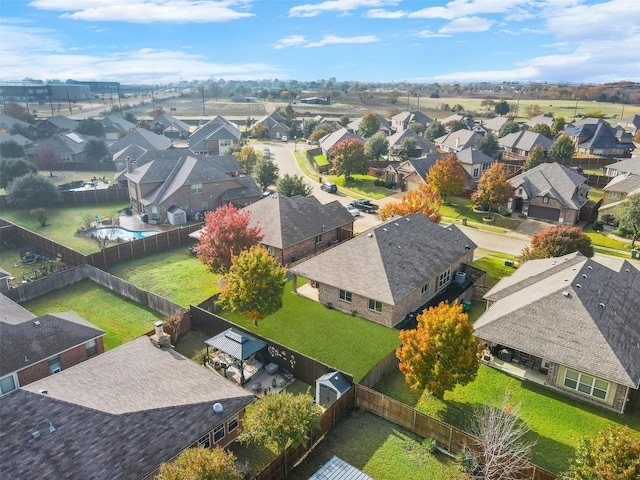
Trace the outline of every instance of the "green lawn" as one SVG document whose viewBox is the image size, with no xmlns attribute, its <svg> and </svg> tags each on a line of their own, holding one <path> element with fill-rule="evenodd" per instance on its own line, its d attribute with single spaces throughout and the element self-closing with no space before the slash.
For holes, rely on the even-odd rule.
<svg viewBox="0 0 640 480">
<path fill-rule="evenodd" d="M 354 381 L 359 381 L 377 362 L 400 344 L 397 330 L 382 326 L 359 317 L 351 316 L 333 309 L 328 308 L 316 302 L 291 293 L 291 282 L 285 284 L 285 292 L 283 298 L 283 307 L 276 313 L 265 318 L 255 327 L 253 321 L 232 312 L 222 312 L 221 316 L 245 328 L 271 339 L 354 376 Z"/>
<path fill-rule="evenodd" d="M 623 418 L 612 412 L 551 390 L 546 387 L 512 377 L 482 364 L 475 381 L 463 387 L 459 386 L 452 391 L 445 393 L 444 400 L 439 400 L 427 394 L 411 390 L 406 383 L 402 374 L 398 371 L 388 375 L 376 386 L 377 390 L 418 410 L 462 429 L 466 427 L 475 407 L 488 402 L 499 403 L 507 389 L 511 392 L 512 403 L 520 406 L 521 418 L 531 430 L 529 437 L 537 441 L 534 451 L 533 462 L 542 467 L 554 472 L 561 472 L 567 467 L 580 438 L 586 435 L 593 435 L 609 423 L 626 425 L 640 432 L 640 415 L 627 413 Z"/>
<path fill-rule="evenodd" d="M 488 229 L 500 232 L 505 232 L 510 230 L 514 230 L 520 225 L 521 220 L 516 217 L 504 217 L 492 211 L 491 215 L 495 220 L 489 224 L 483 220 L 484 214 L 479 212 L 474 212 L 475 204 L 469 199 L 462 197 L 454 196 L 450 196 L 446 198 L 446 203 L 441 206 L 440 213 L 444 221 L 453 221 L 460 224 L 463 218 L 467 218 L 469 224 L 476 224 L 483 225 L 482 229 Z"/>
<path fill-rule="evenodd" d="M 153 329 L 153 323 L 164 316 L 121 296 L 89 280 L 84 280 L 65 288 L 52 292 L 25 303 L 21 306 L 38 316 L 50 313 L 72 311 L 107 332 L 104 338 L 105 349 L 112 349 Z"/>
<path fill-rule="evenodd" d="M 493 287 L 500 279 L 513 273 L 514 269 L 513 267 L 509 267 L 505 265 L 505 260 L 509 260 L 516 262 L 517 258 L 507 255 L 495 255 L 494 254 L 485 256 L 474 261 L 472 265 L 477 268 L 486 272 L 485 282 L 486 286 Z"/>
<path fill-rule="evenodd" d="M 101 205 L 74 207 L 63 207 L 50 209 L 50 216 L 46 226 L 41 228 L 39 221 L 29 214 L 29 210 L 3 210 L 0 216 L 9 221 L 75 250 L 84 254 L 98 253 L 99 248 L 95 242 L 84 237 L 78 237 L 73 234 L 81 227 L 83 217 L 90 215 L 93 219 L 97 214 L 100 218 L 118 216 L 118 211 L 127 206 L 127 204 L 106 204 Z"/>
<path fill-rule="evenodd" d="M 325 155 L 321 154 L 319 155 L 315 155 L 313 158 L 313 159 L 318 166 L 324 166 L 329 164 L 329 163 Z"/>
<path fill-rule="evenodd" d="M 191 304 L 196 305 L 218 292 L 220 288 L 219 282 L 220 276 L 212 273 L 193 255 L 191 255 L 186 247 L 180 247 L 170 251 L 119 264 L 109 269 L 108 272 L 141 288 L 150 291 L 187 308 Z"/>
<path fill-rule="evenodd" d="M 353 174 L 351 180 L 347 181 L 343 176 L 338 176 L 330 175 L 325 178 L 339 186 L 339 190 L 344 193 L 345 189 L 349 192 L 349 196 L 356 198 L 368 197 L 375 200 L 383 198 L 391 195 L 395 192 L 384 187 L 374 185 L 374 181 L 378 178 L 372 176 Z"/>
<path fill-rule="evenodd" d="M 292 471 L 287 478 L 293 480 L 306 480 L 325 463 L 335 455 L 377 480 L 395 480 L 402 479 L 425 480 L 462 480 L 466 477 L 460 472 L 456 463 L 442 454 L 431 455 L 423 444 L 421 438 L 368 412 L 357 410 L 338 424 L 309 455 L 302 464 Z"/>
<path fill-rule="evenodd" d="M 626 241 L 615 238 L 605 231 L 606 232 L 594 232 L 592 224 L 588 224 L 583 230 L 591 240 L 594 247 L 598 246 L 613 249 L 630 251 L 630 241 Z"/>
</svg>

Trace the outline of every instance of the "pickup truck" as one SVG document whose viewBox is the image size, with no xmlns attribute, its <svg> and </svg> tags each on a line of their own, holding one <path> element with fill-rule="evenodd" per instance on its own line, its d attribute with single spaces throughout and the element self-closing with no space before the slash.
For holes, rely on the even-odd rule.
<svg viewBox="0 0 640 480">
<path fill-rule="evenodd" d="M 351 203 L 354 207 L 361 211 L 368 213 L 376 213 L 379 208 L 379 206 L 370 202 L 369 200 L 353 200 Z"/>
</svg>

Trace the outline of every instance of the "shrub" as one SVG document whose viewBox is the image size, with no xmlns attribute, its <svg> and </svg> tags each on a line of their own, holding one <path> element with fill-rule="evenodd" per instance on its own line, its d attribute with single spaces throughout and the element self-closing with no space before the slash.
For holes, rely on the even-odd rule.
<svg viewBox="0 0 640 480">
<path fill-rule="evenodd" d="M 467 474 L 470 475 L 477 471 L 479 467 L 478 462 L 472 453 L 469 450 L 465 449 L 456 453 L 455 457 L 457 462 L 459 463 L 459 466 L 462 471 Z"/>
<path fill-rule="evenodd" d="M 616 235 L 624 238 L 628 238 L 632 236 L 633 234 L 633 230 L 629 228 L 622 226 L 612 232 Z"/>
<path fill-rule="evenodd" d="M 426 448 L 428 452 L 432 454 L 436 452 L 438 448 L 436 440 L 430 437 L 428 437 L 424 439 L 422 443 L 425 448 Z"/>
<path fill-rule="evenodd" d="M 603 229 L 604 223 L 602 220 L 596 220 L 593 224 L 593 230 L 596 231 L 600 231 Z"/>
<path fill-rule="evenodd" d="M 526 219 L 527 217 L 527 215 L 523 213 L 519 213 L 518 216 L 518 217 L 522 219 Z"/>
</svg>

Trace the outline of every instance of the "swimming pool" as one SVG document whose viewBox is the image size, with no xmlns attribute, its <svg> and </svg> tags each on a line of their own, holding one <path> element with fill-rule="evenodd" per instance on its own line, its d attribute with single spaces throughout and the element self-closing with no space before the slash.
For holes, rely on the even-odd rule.
<svg viewBox="0 0 640 480">
<path fill-rule="evenodd" d="M 97 236 L 100 238 L 107 238 L 111 240 L 130 241 L 143 238 L 154 235 L 159 233 L 159 230 L 150 230 L 136 231 L 130 230 L 120 227 L 103 227 L 87 231 L 87 236 Z"/>
</svg>

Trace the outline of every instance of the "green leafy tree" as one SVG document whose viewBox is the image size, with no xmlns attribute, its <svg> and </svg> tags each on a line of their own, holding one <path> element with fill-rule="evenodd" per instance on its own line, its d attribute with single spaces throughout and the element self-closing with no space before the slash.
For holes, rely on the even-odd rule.
<svg viewBox="0 0 640 480">
<path fill-rule="evenodd" d="M 594 255 L 594 251 L 591 239 L 580 228 L 570 226 L 560 225 L 556 225 L 545 229 L 533 236 L 530 245 L 525 247 L 522 251 L 520 257 L 522 261 L 563 256 L 578 251 L 585 256 L 590 258 Z"/>
<path fill-rule="evenodd" d="M 511 133 L 515 133 L 520 131 L 521 129 L 517 122 L 511 121 L 507 121 L 501 128 L 499 132 L 498 137 L 501 138 Z"/>
<path fill-rule="evenodd" d="M 528 118 L 533 118 L 541 114 L 543 112 L 538 104 L 531 104 L 533 105 L 529 105 L 525 110 L 525 113 Z"/>
<path fill-rule="evenodd" d="M 566 121 L 564 117 L 560 116 L 561 117 L 556 117 L 553 122 L 553 124 L 551 128 L 553 136 L 558 135 L 564 128 L 566 124 Z"/>
<path fill-rule="evenodd" d="M 417 317 L 418 325 L 416 329 L 400 331 L 400 339 L 402 344 L 396 351 L 396 357 L 400 360 L 399 369 L 404 374 L 406 382 L 415 390 L 426 390 L 441 399 L 445 391 L 452 390 L 457 384 L 464 385 L 474 380 L 478 370 L 478 341 L 473 334 L 473 326 L 459 304 L 448 304 L 443 302 L 424 311 Z"/>
<path fill-rule="evenodd" d="M 527 171 L 545 162 L 545 156 L 543 148 L 539 145 L 536 145 L 531 151 L 525 162 L 523 166 L 523 170 Z"/>
<path fill-rule="evenodd" d="M 504 100 L 501 100 L 495 104 L 494 109 L 495 113 L 498 115 L 505 115 L 510 112 L 510 108 L 508 102 Z"/>
<path fill-rule="evenodd" d="M 251 174 L 253 171 L 257 161 L 258 157 L 253 147 L 249 146 L 244 146 L 237 152 L 232 153 L 236 158 L 247 174 Z"/>
<path fill-rule="evenodd" d="M 450 132 L 454 132 L 459 130 L 468 129 L 468 124 L 463 120 L 454 120 L 447 123 L 446 126 L 448 128 Z"/>
<path fill-rule="evenodd" d="M 380 122 L 376 114 L 371 112 L 367 112 L 361 119 L 358 129 L 358 133 L 365 138 L 369 138 L 380 130 Z"/>
<path fill-rule="evenodd" d="M 582 437 L 576 450 L 575 458 L 571 461 L 569 469 L 561 478 L 565 480 L 635 480 L 640 478 L 640 437 L 626 426 L 619 428 L 610 424 L 596 434 Z"/>
<path fill-rule="evenodd" d="M 376 161 L 382 156 L 388 154 L 389 148 L 389 144 L 387 135 L 383 132 L 379 131 L 365 141 L 365 155 L 370 158 Z"/>
<path fill-rule="evenodd" d="M 481 101 L 481 106 L 484 107 L 489 111 L 494 109 L 496 103 L 494 100 L 490 99 L 485 99 Z"/>
<path fill-rule="evenodd" d="M 409 129 L 420 135 L 424 133 L 426 129 L 425 125 L 423 123 L 419 122 L 413 122 L 408 125 L 408 129 Z"/>
<path fill-rule="evenodd" d="M 205 213 L 205 223 L 199 239 L 199 245 L 194 248 L 200 261 L 207 266 L 209 270 L 215 273 L 223 274 L 229 271 L 234 257 L 258 244 L 263 238 L 260 227 L 256 226 L 250 228 L 250 212 L 237 210 L 231 203 L 220 207 L 214 211 Z"/>
<path fill-rule="evenodd" d="M 629 195 L 621 205 L 616 208 L 615 215 L 616 218 L 622 226 L 631 230 L 632 232 L 632 239 L 631 248 L 635 249 L 635 242 L 640 239 L 640 193 L 636 193 L 632 195 Z"/>
<path fill-rule="evenodd" d="M 19 120 L 32 124 L 35 122 L 35 118 L 29 112 L 25 107 L 16 103 L 8 103 L 4 108 L 4 114 L 13 118 Z"/>
<path fill-rule="evenodd" d="M 344 175 L 345 179 L 350 179 L 354 173 L 362 174 L 366 173 L 368 166 L 363 142 L 353 138 L 348 138 L 330 148 L 330 154 L 332 162 L 332 171 L 337 175 Z"/>
<path fill-rule="evenodd" d="M 561 134 L 552 145 L 549 151 L 549 154 L 553 159 L 558 160 L 569 159 L 573 157 L 575 153 L 575 145 L 571 137 L 565 134 Z"/>
<path fill-rule="evenodd" d="M 402 142 L 398 151 L 398 156 L 401 161 L 405 161 L 409 159 L 418 155 L 418 141 L 413 137 L 409 136 L 404 138 Z"/>
<path fill-rule="evenodd" d="M 393 105 L 397 104 L 399 98 L 401 94 L 396 90 L 389 92 L 387 96 L 387 101 L 388 103 Z"/>
<path fill-rule="evenodd" d="M 35 164 L 23 158 L 0 158 L 0 188 L 7 188 L 10 182 L 29 173 L 37 173 L 37 168 Z"/>
<path fill-rule="evenodd" d="M 497 157 L 498 153 L 502 151 L 502 149 L 496 137 L 493 133 L 490 132 L 480 137 L 475 141 L 475 148 L 479 151 L 490 157 L 495 158 Z"/>
<path fill-rule="evenodd" d="M 358 97 L 363 104 L 365 104 L 370 101 L 373 97 L 371 93 L 370 92 L 365 90 L 366 91 L 359 91 L 357 94 Z"/>
<path fill-rule="evenodd" d="M 277 192 L 288 197 L 299 196 L 310 196 L 313 190 L 311 186 L 307 184 L 302 175 L 293 175 L 285 174 L 277 183 Z"/>
<path fill-rule="evenodd" d="M 45 227 L 49 218 L 50 214 L 48 210 L 42 207 L 34 209 L 33 209 L 29 212 L 31 216 L 37 219 L 41 226 L 41 227 Z"/>
<path fill-rule="evenodd" d="M 276 394 L 266 395 L 247 407 L 246 414 L 243 424 L 243 430 L 238 438 L 243 442 L 254 443 L 265 446 L 277 454 L 284 454 L 289 446 L 295 446 L 303 444 L 313 430 L 319 428 L 322 414 L 319 406 L 313 403 L 313 398 L 309 394 L 297 395 L 287 392 L 283 392 Z"/>
<path fill-rule="evenodd" d="M 104 138 L 105 134 L 104 125 L 99 121 L 93 118 L 88 118 L 79 122 L 75 130 L 78 133 L 83 135 L 90 136 L 98 138 Z"/>
<path fill-rule="evenodd" d="M 513 187 L 509 181 L 509 174 L 508 170 L 504 168 L 502 164 L 496 162 L 488 169 L 483 173 L 478 183 L 477 190 L 472 196 L 472 200 L 478 205 L 488 205 L 488 211 L 491 212 L 494 207 L 505 204 L 510 199 L 513 192 Z"/>
<path fill-rule="evenodd" d="M 464 106 L 460 104 L 456 104 L 450 109 L 454 112 L 457 113 L 463 111 L 464 111 Z"/>
<path fill-rule="evenodd" d="M 315 129 L 319 124 L 320 123 L 314 120 L 308 120 L 303 123 L 303 135 L 305 138 L 309 138 Z"/>
<path fill-rule="evenodd" d="M 275 162 L 263 158 L 259 158 L 254 168 L 253 175 L 258 185 L 265 191 L 269 186 L 274 185 L 278 182 L 279 174 L 279 167 Z"/>
<path fill-rule="evenodd" d="M 267 136 L 268 131 L 265 125 L 264 125 L 260 123 L 255 123 L 251 129 L 251 135 L 255 138 L 259 139 L 264 138 Z"/>
<path fill-rule="evenodd" d="M 459 159 L 453 154 L 448 154 L 437 160 L 426 176 L 427 183 L 437 191 L 445 202 L 448 195 L 458 195 L 464 192 L 466 188 L 467 176 L 465 171 Z"/>
<path fill-rule="evenodd" d="M 24 148 L 20 145 L 14 140 L 8 140 L 0 143 L 0 158 L 21 158 L 25 157 L 25 153 Z"/>
<path fill-rule="evenodd" d="M 446 127 L 440 122 L 436 120 L 429 125 L 425 131 L 424 137 L 431 141 L 442 136 L 446 134 Z"/>
<path fill-rule="evenodd" d="M 339 119 L 339 123 L 342 127 L 346 127 L 350 122 L 350 120 L 349 116 L 345 115 L 341 115 Z"/>
<path fill-rule="evenodd" d="M 135 125 L 137 124 L 137 117 L 131 112 L 126 112 L 123 117 L 125 120 Z"/>
<path fill-rule="evenodd" d="M 28 208 L 32 209 L 50 206 L 60 200 L 60 194 L 57 190 L 56 186 L 50 180 L 35 173 L 29 173 L 20 177 L 14 179 L 7 187 L 7 198 L 8 202 L 18 208 Z"/>
<path fill-rule="evenodd" d="M 89 138 L 85 143 L 83 150 L 83 152 L 87 160 L 93 162 L 104 162 L 109 160 L 111 156 L 105 141 L 103 139 L 93 138 Z"/>
<path fill-rule="evenodd" d="M 544 123 L 538 123 L 538 124 L 534 126 L 531 130 L 532 132 L 540 134 L 548 138 L 553 138 L 552 130 L 550 126 Z"/>
<path fill-rule="evenodd" d="M 235 466 L 236 458 L 233 453 L 216 447 L 212 449 L 199 448 L 189 448 L 180 453 L 176 459 L 170 462 L 162 464 L 155 480 L 243 480 L 243 475 Z"/>
<path fill-rule="evenodd" d="M 228 273 L 224 275 L 224 284 L 217 302 L 219 306 L 238 313 L 254 321 L 255 325 L 265 317 L 278 311 L 282 306 L 282 299 L 285 282 L 286 269 L 278 264 L 268 253 L 264 247 L 255 246 L 247 250 L 243 251 L 232 259 L 232 264 Z"/>
</svg>

